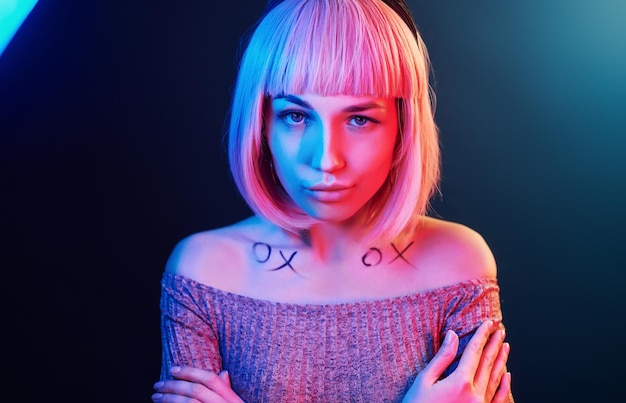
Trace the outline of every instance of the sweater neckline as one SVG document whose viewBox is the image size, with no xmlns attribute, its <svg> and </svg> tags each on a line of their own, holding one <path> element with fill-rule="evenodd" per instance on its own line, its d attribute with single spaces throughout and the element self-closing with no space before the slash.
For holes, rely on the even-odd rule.
<svg viewBox="0 0 626 403">
<path fill-rule="evenodd" d="M 163 272 L 163 281 L 168 282 L 181 283 L 197 290 L 203 292 L 234 300 L 240 303 L 246 303 L 258 306 L 268 306 L 286 308 L 345 308 L 376 305 L 380 304 L 384 305 L 394 303 L 412 301 L 422 298 L 442 297 L 444 294 L 447 298 L 454 294 L 465 292 L 469 289 L 484 288 L 491 286 L 497 286 L 497 279 L 484 277 L 478 278 L 474 278 L 451 284 L 423 290 L 413 293 L 389 297 L 340 302 L 316 303 L 300 303 L 277 301 L 253 297 L 217 288 L 197 281 L 185 276 L 168 272 Z"/>
</svg>

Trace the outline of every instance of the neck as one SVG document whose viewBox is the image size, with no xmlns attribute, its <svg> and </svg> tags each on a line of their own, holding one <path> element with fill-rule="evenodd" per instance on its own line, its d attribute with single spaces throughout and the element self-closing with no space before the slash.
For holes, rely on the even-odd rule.
<svg viewBox="0 0 626 403">
<path fill-rule="evenodd" d="M 321 263 L 338 263 L 354 252 L 361 252 L 367 248 L 363 241 L 367 232 L 367 228 L 360 226 L 353 227 L 349 226 L 344 223 L 325 223 L 316 223 L 307 231 L 300 234 L 300 238 L 311 252 L 313 258 Z"/>
</svg>

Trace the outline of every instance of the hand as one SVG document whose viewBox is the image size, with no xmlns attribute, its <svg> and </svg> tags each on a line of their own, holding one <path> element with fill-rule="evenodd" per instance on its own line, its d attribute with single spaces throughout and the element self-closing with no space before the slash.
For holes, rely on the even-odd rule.
<svg viewBox="0 0 626 403">
<path fill-rule="evenodd" d="M 448 377 L 439 381 L 440 377 L 456 356 L 459 341 L 457 335 L 452 331 L 448 331 L 443 344 L 441 348 L 426 367 L 418 376 L 402 402 L 421 403 L 439 402 L 460 403 L 501 403 L 505 402 L 510 392 L 511 376 L 506 370 L 506 364 L 510 348 L 509 344 L 504 342 L 504 330 L 497 330 L 497 324 L 490 320 L 483 323 L 477 330 L 464 351 L 457 367 Z"/>
<path fill-rule="evenodd" d="M 157 382 L 154 387 L 157 393 L 153 394 L 151 399 L 156 403 L 243 403 L 243 400 L 232 390 L 229 376 L 227 371 L 223 371 L 218 374 L 213 372 L 191 367 L 172 367 L 171 373 L 175 379 Z"/>
</svg>

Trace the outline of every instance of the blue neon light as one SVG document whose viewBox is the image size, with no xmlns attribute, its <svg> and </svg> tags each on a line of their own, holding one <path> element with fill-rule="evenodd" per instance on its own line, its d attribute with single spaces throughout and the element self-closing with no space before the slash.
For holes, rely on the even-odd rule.
<svg viewBox="0 0 626 403">
<path fill-rule="evenodd" d="M 0 0 L 0 56 L 1 56 L 6 47 L 17 31 L 34 7 L 38 0 Z"/>
</svg>

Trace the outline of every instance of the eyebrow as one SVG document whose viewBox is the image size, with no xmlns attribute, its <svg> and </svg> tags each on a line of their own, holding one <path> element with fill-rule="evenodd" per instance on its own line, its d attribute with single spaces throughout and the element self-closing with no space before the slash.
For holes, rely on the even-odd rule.
<svg viewBox="0 0 626 403">
<path fill-rule="evenodd" d="M 342 110 L 345 113 L 350 113 L 361 112 L 372 109 L 379 109 L 384 110 L 385 108 L 382 104 L 374 102 L 367 102 L 367 103 L 352 105 L 347 107 Z M 279 95 L 274 97 L 274 99 L 283 99 L 287 101 L 308 109 L 314 109 L 312 105 L 304 100 L 296 96 L 292 95 Z"/>
<path fill-rule="evenodd" d="M 305 101 L 300 98 L 293 95 L 278 95 L 273 98 L 275 99 L 284 99 L 289 102 L 296 104 L 304 108 L 311 109 L 313 109 L 312 105 Z"/>
</svg>

